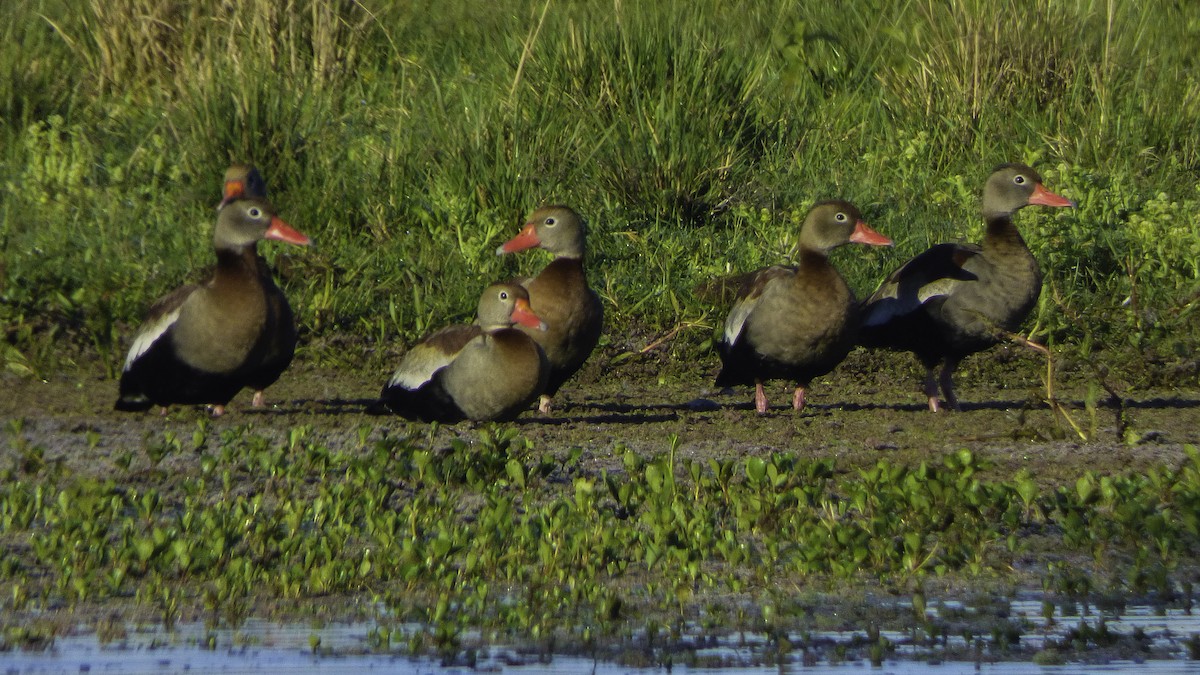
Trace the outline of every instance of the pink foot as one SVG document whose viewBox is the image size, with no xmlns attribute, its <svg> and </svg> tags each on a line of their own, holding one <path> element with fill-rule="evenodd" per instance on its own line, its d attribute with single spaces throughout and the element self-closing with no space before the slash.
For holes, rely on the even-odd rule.
<svg viewBox="0 0 1200 675">
<path fill-rule="evenodd" d="M 265 398 L 263 390 L 257 390 L 254 394 L 252 402 L 252 407 L 257 408 L 264 407 L 265 402 Z"/>
<path fill-rule="evenodd" d="M 930 411 L 935 413 L 939 412 L 940 408 L 940 404 L 939 400 L 937 396 L 930 396 L 928 399 L 928 404 Z"/>
<path fill-rule="evenodd" d="M 1050 355 L 1048 348 L 1036 342 L 1029 340 L 1018 335 L 1014 338 L 1016 342 L 1021 345 L 1048 356 Z"/>
<path fill-rule="evenodd" d="M 805 391 L 803 387 L 798 387 L 795 391 L 793 399 L 793 408 L 797 411 L 802 411 L 806 404 L 805 395 Z"/>
<path fill-rule="evenodd" d="M 226 410 L 225 406 L 221 405 L 214 405 L 211 409 L 211 413 L 212 417 L 219 417 L 225 414 Z"/>
<path fill-rule="evenodd" d="M 541 395 L 539 398 L 539 404 L 538 409 L 540 414 L 549 414 L 551 411 L 551 397 L 546 395 Z"/>
<path fill-rule="evenodd" d="M 756 382 L 755 397 L 755 407 L 758 414 L 765 415 L 768 411 L 768 404 L 762 382 Z"/>
</svg>

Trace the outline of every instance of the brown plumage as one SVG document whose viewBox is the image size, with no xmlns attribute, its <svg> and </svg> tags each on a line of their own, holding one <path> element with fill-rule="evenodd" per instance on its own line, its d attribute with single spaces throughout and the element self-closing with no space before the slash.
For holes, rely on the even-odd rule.
<svg viewBox="0 0 1200 675">
<path fill-rule="evenodd" d="M 585 228 L 581 217 L 567 206 L 543 206 L 532 213 L 520 233 L 497 249 L 499 255 L 539 247 L 556 256 L 537 276 L 520 281 L 529 293 L 531 309 L 548 325 L 544 332 L 523 328 L 544 350 L 551 366 L 550 378 L 539 406 L 540 412 L 549 413 L 552 399 L 564 382 L 581 368 L 598 343 L 603 327 L 603 309 L 598 295 L 588 286 L 584 266 Z"/>
<path fill-rule="evenodd" d="M 856 323 L 852 292 L 828 259 L 829 252 L 836 247 L 852 242 L 873 245 L 890 245 L 891 241 L 866 225 L 856 207 L 845 201 L 829 201 L 816 204 L 806 217 L 800 234 L 798 263 L 795 267 L 773 266 L 737 277 L 738 290 L 718 347 L 723 366 L 716 380 L 718 386 L 754 384 L 756 409 L 761 415 L 769 409 L 762 382 L 773 379 L 788 379 L 797 383 L 792 404 L 796 410 L 804 409 L 805 391 L 812 379 L 828 373 L 846 356 L 853 344 Z"/>
<path fill-rule="evenodd" d="M 260 239 L 273 239 L 304 246 L 310 240 L 280 219 L 266 201 L 259 199 L 236 199 L 221 206 L 213 238 L 218 263 L 211 277 L 201 284 L 183 286 L 156 302 L 135 337 L 124 364 L 116 409 L 130 411 L 144 410 L 154 405 L 185 404 L 208 404 L 214 406 L 214 414 L 222 414 L 225 405 L 241 388 L 259 380 L 280 317 L 271 307 L 271 291 L 266 287 L 256 259 L 255 246 Z"/>
<path fill-rule="evenodd" d="M 381 393 L 381 400 L 388 408 L 408 418 L 449 423 L 465 421 L 513 420 L 532 403 L 544 389 L 550 370 L 543 350 L 526 334 L 514 328 L 514 323 L 537 331 L 545 330 L 545 325 L 530 309 L 528 292 L 517 284 L 493 284 L 481 294 L 475 324 L 449 326 L 430 335 L 409 350 Z"/>
<path fill-rule="evenodd" d="M 913 352 L 926 368 L 924 387 L 930 409 L 935 412 L 941 407 L 938 397 L 939 382 L 948 407 L 959 408 L 953 385 L 953 373 L 959 362 L 970 354 L 986 349 L 1018 329 L 1036 303 L 1040 292 L 1042 276 L 1037 263 L 1011 219 L 1014 212 L 1030 204 L 1058 207 L 1074 206 L 1070 201 L 1045 189 L 1036 170 L 1021 164 L 1005 164 L 995 169 L 986 182 L 982 207 L 987 230 L 981 245 L 948 243 L 936 245 L 915 257 L 891 274 L 863 305 L 860 344 Z M 944 364 L 939 378 L 934 376 L 938 363 Z M 1045 349 L 1029 342 L 1030 347 Z"/>
</svg>

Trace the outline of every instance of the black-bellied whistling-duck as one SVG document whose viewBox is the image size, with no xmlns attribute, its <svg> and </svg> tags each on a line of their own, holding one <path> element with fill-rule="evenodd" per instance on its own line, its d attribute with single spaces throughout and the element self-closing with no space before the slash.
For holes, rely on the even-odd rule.
<svg viewBox="0 0 1200 675">
<path fill-rule="evenodd" d="M 261 255 L 256 255 L 255 259 L 267 293 L 269 319 L 266 323 L 268 334 L 264 336 L 267 346 L 258 368 L 250 374 L 247 384 L 253 391 L 252 407 L 263 407 L 265 403 L 265 389 L 278 380 L 293 360 L 298 339 L 298 332 L 293 312 L 285 294 L 275 283 L 270 267 Z M 267 200 L 265 180 L 255 166 L 237 164 L 230 167 L 225 174 L 221 207 L 234 200 L 248 197 Z"/>
<path fill-rule="evenodd" d="M 772 266 L 738 277 L 739 287 L 718 347 L 723 366 L 716 380 L 717 386 L 755 385 L 755 408 L 760 415 L 769 409 L 762 382 L 774 379 L 788 379 L 797 383 L 793 398 L 793 409 L 802 410 L 805 404 L 805 391 L 812 379 L 828 373 L 841 362 L 852 348 L 856 323 L 853 293 L 827 257 L 832 249 L 850 242 L 872 245 L 891 245 L 891 240 L 867 226 L 855 205 L 842 201 L 826 201 L 814 205 L 805 219 L 799 238 L 799 255 L 796 267 Z"/>
<path fill-rule="evenodd" d="M 218 208 L 234 200 L 247 197 L 262 199 L 267 199 L 267 191 L 264 179 L 255 166 L 236 164 L 229 167 L 226 172 L 223 185 L 223 198 Z"/>
<path fill-rule="evenodd" d="M 540 400 L 539 411 L 549 413 L 552 399 L 564 382 L 581 368 L 599 341 L 603 323 L 603 309 L 598 295 L 588 286 L 584 266 L 585 228 L 581 217 L 571 208 L 560 205 L 540 207 L 532 213 L 520 233 L 496 249 L 499 255 L 539 247 L 553 254 L 555 258 L 537 276 L 520 281 L 529 293 L 532 310 L 548 325 L 544 332 L 523 328 L 544 349 L 551 367 L 549 382 Z"/>
<path fill-rule="evenodd" d="M 464 421 L 513 420 L 541 394 L 547 381 L 549 368 L 544 352 L 528 335 L 514 328 L 514 324 L 538 331 L 545 331 L 545 324 L 531 311 L 528 292 L 517 284 L 503 283 L 490 286 L 481 295 L 475 324 L 449 326 L 430 335 L 409 350 L 381 393 L 381 400 L 390 409 L 408 418 L 449 423 Z"/>
<path fill-rule="evenodd" d="M 939 411 L 938 388 L 939 382 L 948 407 L 959 408 L 952 381 L 955 368 L 964 357 L 992 346 L 1017 329 L 1035 305 L 1040 292 L 1042 275 L 1039 266 L 1011 219 L 1013 213 L 1029 204 L 1068 208 L 1072 202 L 1044 188 L 1038 172 L 1023 164 L 1006 164 L 995 169 L 985 184 L 982 208 L 987 230 L 981 245 L 946 243 L 937 245 L 914 257 L 890 275 L 863 305 L 860 344 L 913 352 L 926 368 L 924 388 L 930 410 Z M 937 364 L 943 363 L 940 377 L 934 377 Z M 1031 347 L 1045 351 L 1042 346 L 1027 342 Z"/>
<path fill-rule="evenodd" d="M 220 209 L 213 239 L 218 264 L 211 277 L 202 284 L 182 286 L 153 305 L 134 339 L 124 364 L 116 410 L 136 411 L 172 404 L 211 404 L 214 415 L 221 415 L 227 402 L 242 388 L 261 377 L 264 357 L 269 353 L 279 315 L 271 309 L 270 291 L 256 259 L 256 242 L 263 238 L 307 246 L 309 239 L 279 218 L 266 200 L 247 198 L 228 202 Z"/>
</svg>

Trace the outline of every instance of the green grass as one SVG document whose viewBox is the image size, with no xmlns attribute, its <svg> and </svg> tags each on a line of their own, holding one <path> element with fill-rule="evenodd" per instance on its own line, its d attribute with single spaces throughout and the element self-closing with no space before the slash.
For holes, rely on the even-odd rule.
<svg viewBox="0 0 1200 675">
<path fill-rule="evenodd" d="M 692 324 L 672 342 L 680 359 L 700 350 L 725 310 L 696 299 L 691 289 L 710 276 L 780 262 L 791 252 L 805 207 L 820 198 L 843 197 L 860 204 L 872 225 L 898 242 L 893 251 L 841 250 L 836 262 L 861 296 L 902 260 L 935 242 L 979 237 L 978 194 L 993 164 L 1027 161 L 1040 167 L 1049 187 L 1079 202 L 1070 213 L 1028 209 L 1018 220 L 1049 278 L 1033 327 L 1040 337 L 1083 354 L 1104 351 L 1116 367 L 1147 352 L 1194 379 L 1200 248 L 1200 134 L 1200 8 L 1191 3 L 1124 3 L 1078 0 L 861 2 L 819 5 L 781 0 L 738 6 L 715 2 L 451 3 L 199 2 L 13 0 L 0 9 L 0 306 L 7 368 L 40 373 L 61 365 L 64 343 L 115 366 L 144 307 L 209 264 L 208 235 L 223 169 L 233 160 L 260 164 L 281 215 L 315 240 L 309 251 L 268 250 L 297 311 L 311 358 L 357 362 L 361 356 L 319 346 L 349 335 L 371 344 L 402 344 L 471 311 L 481 286 L 542 265 L 539 255 L 499 259 L 492 252 L 540 202 L 567 201 L 590 219 L 590 275 L 606 302 L 612 350 L 639 349 L 639 336 Z"/>
</svg>

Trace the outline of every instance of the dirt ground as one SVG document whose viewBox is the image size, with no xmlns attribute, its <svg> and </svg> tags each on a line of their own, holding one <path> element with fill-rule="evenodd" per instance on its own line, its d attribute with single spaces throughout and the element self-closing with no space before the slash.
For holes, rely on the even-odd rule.
<svg viewBox="0 0 1200 675">
<path fill-rule="evenodd" d="M 798 414 L 790 408 L 791 391 L 788 383 L 776 382 L 767 387 L 772 410 L 763 417 L 753 413 L 750 388 L 720 391 L 711 385 L 716 361 L 686 373 L 662 354 L 639 355 L 615 365 L 601 357 L 562 389 L 549 416 L 531 410 L 516 421 L 522 435 L 549 452 L 578 447 L 596 468 L 618 466 L 625 447 L 649 456 L 668 449 L 671 435 L 678 437 L 677 457 L 729 459 L 788 451 L 803 457 L 833 458 L 841 470 L 880 461 L 916 464 L 966 447 L 991 464 L 993 477 L 1003 479 L 1025 468 L 1046 487 L 1074 480 L 1086 470 L 1116 474 L 1182 460 L 1184 444 L 1200 444 L 1200 388 L 1140 389 L 1118 382 L 1099 383 L 1082 368 L 1056 376 L 1055 395 L 1077 426 L 1091 437 L 1083 440 L 1064 416 L 1047 405 L 1044 361 L 1004 347 L 968 360 L 958 375 L 963 412 L 930 414 L 919 391 L 920 372 L 909 356 L 882 358 L 856 351 L 835 373 L 812 384 L 807 408 Z M 6 395 L 0 397 L 0 462 L 11 443 L 15 419 L 25 440 L 46 447 L 46 459 L 91 463 L 116 449 L 135 449 L 167 429 L 188 438 L 206 412 L 199 408 L 174 407 L 168 415 L 115 413 L 116 384 L 94 363 L 46 379 L 0 377 Z M 283 437 L 294 426 L 307 425 L 332 447 L 359 434 L 365 425 L 374 433 L 404 434 L 425 426 L 366 412 L 388 373 L 312 367 L 300 359 L 268 392 L 268 409 L 249 408 L 249 391 L 237 395 L 225 416 L 210 421 L 211 430 L 250 425 L 260 434 Z M 466 423 L 438 430 L 438 436 L 475 438 L 473 425 Z"/>
</svg>

